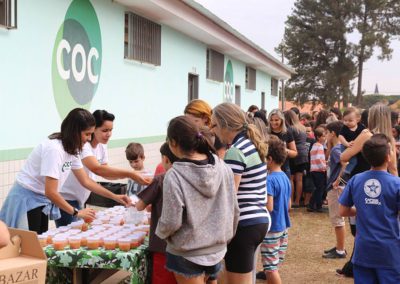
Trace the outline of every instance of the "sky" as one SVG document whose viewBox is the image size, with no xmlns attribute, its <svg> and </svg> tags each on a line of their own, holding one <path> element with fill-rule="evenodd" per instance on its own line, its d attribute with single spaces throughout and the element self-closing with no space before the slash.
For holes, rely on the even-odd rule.
<svg viewBox="0 0 400 284">
<path fill-rule="evenodd" d="M 195 0 L 239 32 L 277 58 L 280 59 L 279 55 L 275 53 L 274 48 L 279 45 L 283 38 L 286 18 L 291 14 L 295 0 Z M 379 61 L 377 58 L 378 52 L 364 64 L 362 89 L 368 94 L 373 93 L 375 89 L 375 85 L 378 84 L 379 92 L 388 95 L 400 95 L 400 40 L 392 42 L 391 46 L 394 50 L 391 61 Z M 356 93 L 357 85 L 356 79 L 354 83 L 353 93 Z"/>
</svg>

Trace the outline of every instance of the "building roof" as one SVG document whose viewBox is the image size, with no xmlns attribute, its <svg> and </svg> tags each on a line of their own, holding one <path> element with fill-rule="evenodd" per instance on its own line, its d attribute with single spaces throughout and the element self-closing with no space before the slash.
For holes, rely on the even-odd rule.
<svg viewBox="0 0 400 284">
<path fill-rule="evenodd" d="M 248 39 L 201 5 L 193 0 L 116 0 L 114 1 L 124 6 L 138 14 L 157 22 L 171 27 L 185 34 L 190 37 L 202 42 L 211 48 L 243 62 L 253 68 L 266 72 L 276 79 L 289 79 L 294 70 L 288 66 L 282 63 L 260 47 Z"/>
</svg>

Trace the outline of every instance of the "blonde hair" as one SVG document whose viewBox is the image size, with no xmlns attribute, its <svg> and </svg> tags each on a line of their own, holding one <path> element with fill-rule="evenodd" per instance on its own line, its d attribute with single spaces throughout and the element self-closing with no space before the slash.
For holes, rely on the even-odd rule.
<svg viewBox="0 0 400 284">
<path fill-rule="evenodd" d="M 389 107 L 381 103 L 378 103 L 374 105 L 369 109 L 368 122 L 368 127 L 370 131 L 374 134 L 384 134 L 391 139 L 393 139 L 392 131 L 391 118 L 391 111 Z"/>
<path fill-rule="evenodd" d="M 285 121 L 285 117 L 283 113 L 280 109 L 274 109 L 269 113 L 268 118 L 268 133 L 271 134 L 272 130 L 270 124 L 270 122 L 272 115 L 277 115 L 281 120 L 281 131 L 282 133 L 286 133 L 287 131 L 287 129 Z"/>
<path fill-rule="evenodd" d="M 213 119 L 219 128 L 234 132 L 239 131 L 246 131 L 247 138 L 254 144 L 260 157 L 261 161 L 265 162 L 268 149 L 268 145 L 265 140 L 262 136 L 257 128 L 254 124 L 248 124 L 245 112 L 236 105 L 231 103 L 223 103 L 218 105 L 213 109 L 213 113 L 212 115 Z"/>
<path fill-rule="evenodd" d="M 186 106 L 184 110 L 184 114 L 190 114 L 196 117 L 201 118 L 206 118 L 206 126 L 210 127 L 211 123 L 211 121 L 212 109 L 208 103 L 204 101 L 199 99 L 194 99 L 196 100 L 193 100 Z"/>
</svg>

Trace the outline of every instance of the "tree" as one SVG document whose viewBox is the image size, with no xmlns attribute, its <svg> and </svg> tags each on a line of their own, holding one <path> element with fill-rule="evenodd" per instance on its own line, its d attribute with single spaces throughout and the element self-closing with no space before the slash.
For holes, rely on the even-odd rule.
<svg viewBox="0 0 400 284">
<path fill-rule="evenodd" d="M 309 100 L 317 99 L 327 106 L 331 106 L 342 99 L 348 103 L 350 91 L 350 82 L 355 76 L 355 66 L 352 59 L 351 47 L 347 41 L 346 34 L 351 32 L 352 27 L 348 24 L 351 16 L 351 4 L 343 0 L 298 0 L 291 16 L 287 19 L 283 43 L 276 49 L 280 52 L 284 52 L 284 56 L 289 60 L 289 64 L 295 68 L 296 72 L 289 81 L 286 88 L 288 98 L 294 99 L 301 104 Z"/>
<path fill-rule="evenodd" d="M 393 39 L 400 34 L 400 0 L 351 0 L 352 27 L 360 34 L 360 39 L 358 43 L 353 46 L 353 51 L 357 58 L 358 80 L 356 104 L 361 106 L 362 100 L 362 91 L 363 65 L 373 54 L 374 48 L 377 47 L 381 50 L 381 54 L 377 57 L 382 60 L 390 60 L 393 51 L 390 47 L 390 44 Z"/>
</svg>

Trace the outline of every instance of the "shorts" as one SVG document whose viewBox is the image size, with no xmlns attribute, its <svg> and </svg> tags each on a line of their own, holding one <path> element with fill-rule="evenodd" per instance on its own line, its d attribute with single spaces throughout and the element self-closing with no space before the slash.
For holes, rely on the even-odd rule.
<svg viewBox="0 0 400 284">
<path fill-rule="evenodd" d="M 400 283 L 400 269 L 394 267 L 393 269 L 379 268 L 370 268 L 353 264 L 353 268 L 354 282 L 356 284 L 377 284 L 381 283 L 390 284 L 396 284 Z M 393 265 L 398 265 L 397 263 Z"/>
<path fill-rule="evenodd" d="M 175 284 L 177 283 L 173 273 L 165 269 L 166 259 L 166 254 L 164 253 L 153 252 L 152 255 L 152 278 L 151 283 L 154 284 Z"/>
<path fill-rule="evenodd" d="M 267 233 L 261 245 L 261 254 L 263 267 L 264 271 L 273 271 L 278 270 L 278 265 L 283 262 L 287 250 L 288 242 L 288 232 L 287 230 L 280 232 Z"/>
<path fill-rule="evenodd" d="M 329 215 L 330 220 L 333 227 L 340 227 L 345 226 L 345 222 L 344 218 L 340 216 L 339 211 L 339 204 L 338 200 L 340 196 L 338 189 L 332 189 L 328 191 L 327 196 L 328 203 Z"/>
<path fill-rule="evenodd" d="M 254 268 L 254 255 L 257 248 L 264 238 L 267 232 L 269 226 L 268 222 L 263 224 L 259 224 L 242 227 L 238 226 L 236 233 L 234 237 L 228 245 L 227 250 L 225 257 L 225 264 L 227 272 L 242 273 L 247 273 L 251 272 Z"/>
<path fill-rule="evenodd" d="M 306 171 L 308 163 L 295 164 L 294 161 L 290 160 L 290 171 L 293 176 L 296 173 L 304 173 Z"/>
<path fill-rule="evenodd" d="M 220 262 L 215 265 L 211 266 L 207 266 L 199 265 L 188 260 L 181 256 L 179 256 L 166 252 L 167 257 L 166 266 L 167 270 L 172 272 L 183 276 L 187 278 L 196 277 L 203 275 L 211 276 L 216 278 L 222 267 L 221 262 Z"/>
</svg>

